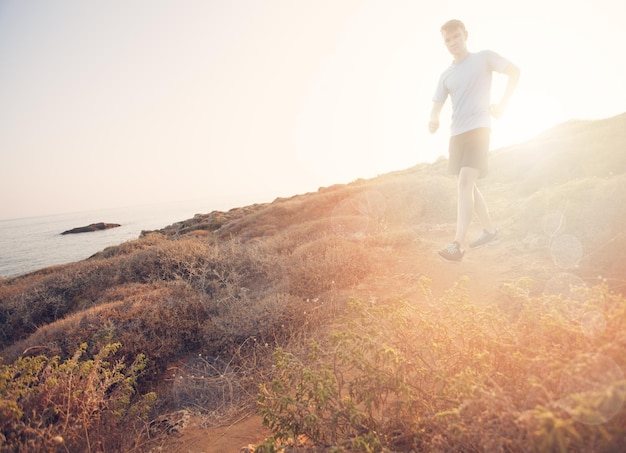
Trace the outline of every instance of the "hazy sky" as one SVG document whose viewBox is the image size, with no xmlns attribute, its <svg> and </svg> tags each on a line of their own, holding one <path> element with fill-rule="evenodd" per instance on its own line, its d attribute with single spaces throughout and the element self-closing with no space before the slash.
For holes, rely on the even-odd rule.
<svg viewBox="0 0 626 453">
<path fill-rule="evenodd" d="M 451 59 L 439 35 L 440 24 L 453 17 L 464 21 L 469 31 L 469 50 L 493 49 L 520 66 L 523 79 L 504 119 L 494 122 L 493 148 L 519 142 L 552 125 L 571 118 L 602 118 L 626 112 L 625 11 L 619 0 L 432 1 L 410 0 L 213 0 L 194 1 L 120 0 L 96 1 L 0 0 L 0 219 L 194 199 L 207 199 L 207 212 L 313 191 L 321 187 L 402 169 L 447 154 L 449 102 L 443 113 L 444 124 L 435 137 L 426 128 L 436 81 Z M 496 99 L 504 79 L 496 77 L 494 89 Z"/>
</svg>

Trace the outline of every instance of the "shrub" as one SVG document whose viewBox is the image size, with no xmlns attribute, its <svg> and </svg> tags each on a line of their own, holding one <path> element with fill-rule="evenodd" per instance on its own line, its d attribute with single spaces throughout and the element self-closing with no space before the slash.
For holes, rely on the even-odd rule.
<svg viewBox="0 0 626 453">
<path fill-rule="evenodd" d="M 71 358 L 61 362 L 58 356 L 51 358 L 45 356 L 22 357 L 8 365 L 0 365 L 0 429 L 3 449 L 17 452 L 38 451 L 119 451 L 131 447 L 142 438 L 142 431 L 155 396 L 152 392 L 141 396 L 136 394 L 135 384 L 145 365 L 145 358 L 139 354 L 128 369 L 121 361 L 111 362 L 111 358 L 119 348 L 120 344 L 109 344 L 101 349 L 92 359 L 85 358 L 86 345 L 82 345 Z"/>
<path fill-rule="evenodd" d="M 151 232 L 141 236 L 139 239 L 135 240 L 127 241 L 118 245 L 107 247 L 102 251 L 93 255 L 91 259 L 107 259 L 115 257 L 131 255 L 141 250 L 155 246 L 167 240 L 166 236 L 158 233 Z"/>
<path fill-rule="evenodd" d="M 423 278 L 426 300 L 419 304 L 397 301 L 383 305 L 353 301 L 350 312 L 340 322 L 342 329 L 331 334 L 326 341 L 312 341 L 305 356 L 278 349 L 275 354 L 275 371 L 272 379 L 260 386 L 259 407 L 265 423 L 275 434 L 262 447 L 271 450 L 303 436 L 318 448 L 346 448 L 358 451 L 433 451 L 438 452 L 533 451 L 617 451 L 626 440 L 624 400 L 626 396 L 626 381 L 623 374 L 626 318 L 626 300 L 610 293 L 603 287 L 596 287 L 587 294 L 586 312 L 599 314 L 607 319 L 606 329 L 590 330 L 586 324 L 567 316 L 570 311 L 559 307 L 577 302 L 551 296 L 526 297 L 517 320 L 512 321 L 492 307 L 480 309 L 468 301 L 460 284 L 440 300 L 433 301 Z M 517 300 L 523 291 L 515 289 Z"/>
<path fill-rule="evenodd" d="M 306 243 L 295 249 L 291 255 L 286 259 L 285 272 L 289 281 L 289 292 L 300 297 L 311 298 L 319 296 L 332 288 L 339 289 L 346 288 L 357 283 L 372 271 L 371 257 L 363 243 L 356 241 L 352 241 L 335 236 L 322 238 Z"/>
<path fill-rule="evenodd" d="M 59 268 L 54 272 L 38 273 L 18 279 L 14 284 L 7 285 L 0 294 L 0 320 L 3 336 L 0 340 L 0 346 L 4 346 L 21 339 L 32 333 L 40 326 L 59 320 L 72 313 L 93 306 L 100 294 L 104 291 L 117 283 L 115 263 L 104 262 L 97 260 L 75 263 Z"/>
</svg>

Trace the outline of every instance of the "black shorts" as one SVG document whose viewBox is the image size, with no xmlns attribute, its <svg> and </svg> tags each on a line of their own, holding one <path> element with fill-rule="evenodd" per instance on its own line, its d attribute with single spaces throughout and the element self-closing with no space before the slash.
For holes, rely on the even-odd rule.
<svg viewBox="0 0 626 453">
<path fill-rule="evenodd" d="M 480 178 L 484 178 L 488 172 L 488 158 L 490 142 L 490 128 L 477 128 L 450 138 L 449 149 L 449 172 L 452 174 L 459 174 L 461 168 L 466 167 L 474 168 L 480 170 Z"/>
</svg>

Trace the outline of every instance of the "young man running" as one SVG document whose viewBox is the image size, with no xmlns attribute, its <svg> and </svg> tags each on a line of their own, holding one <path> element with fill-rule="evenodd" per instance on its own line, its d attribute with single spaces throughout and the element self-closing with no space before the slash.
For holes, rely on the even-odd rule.
<svg viewBox="0 0 626 453">
<path fill-rule="evenodd" d="M 434 96 L 429 125 L 429 132 L 434 133 L 438 130 L 440 113 L 446 100 L 450 95 L 452 106 L 451 136 L 449 147 L 449 172 L 458 175 L 457 223 L 455 239 L 451 244 L 436 253 L 446 261 L 462 261 L 466 247 L 474 248 L 499 242 L 499 234 L 491 220 L 487 206 L 482 194 L 476 185 L 477 180 L 486 176 L 488 168 L 488 157 L 492 116 L 499 119 L 517 85 L 520 73 L 519 68 L 493 51 L 469 52 L 467 48 L 468 31 L 460 20 L 451 20 L 442 25 L 441 32 L 446 46 L 455 61 L 441 74 Z M 492 75 L 494 71 L 508 75 L 507 84 L 502 98 L 498 104 L 490 105 L 490 98 Z M 480 237 L 468 244 L 465 237 L 474 211 L 477 215 L 484 229 Z"/>
</svg>

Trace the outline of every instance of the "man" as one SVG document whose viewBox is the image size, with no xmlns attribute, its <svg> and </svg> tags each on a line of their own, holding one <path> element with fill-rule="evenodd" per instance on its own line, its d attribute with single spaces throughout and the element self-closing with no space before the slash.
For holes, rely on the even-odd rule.
<svg viewBox="0 0 626 453">
<path fill-rule="evenodd" d="M 476 185 L 477 180 L 487 175 L 491 124 L 491 117 L 500 118 L 517 85 L 520 69 L 496 53 L 488 50 L 474 53 L 467 50 L 468 31 L 460 20 L 450 20 L 442 26 L 441 31 L 446 47 L 453 57 L 454 61 L 441 75 L 435 92 L 428 130 L 433 134 L 439 129 L 439 116 L 446 99 L 450 95 L 453 109 L 449 150 L 449 171 L 458 176 L 457 222 L 455 239 L 451 244 L 437 252 L 441 258 L 447 261 L 461 261 L 467 247 L 466 236 L 474 211 L 477 215 L 484 229 L 481 236 L 469 244 L 470 249 L 499 242 L 499 234 L 491 219 L 484 197 Z M 490 105 L 490 96 L 492 76 L 493 71 L 508 75 L 507 84 L 502 98 L 498 104 Z"/>
</svg>

